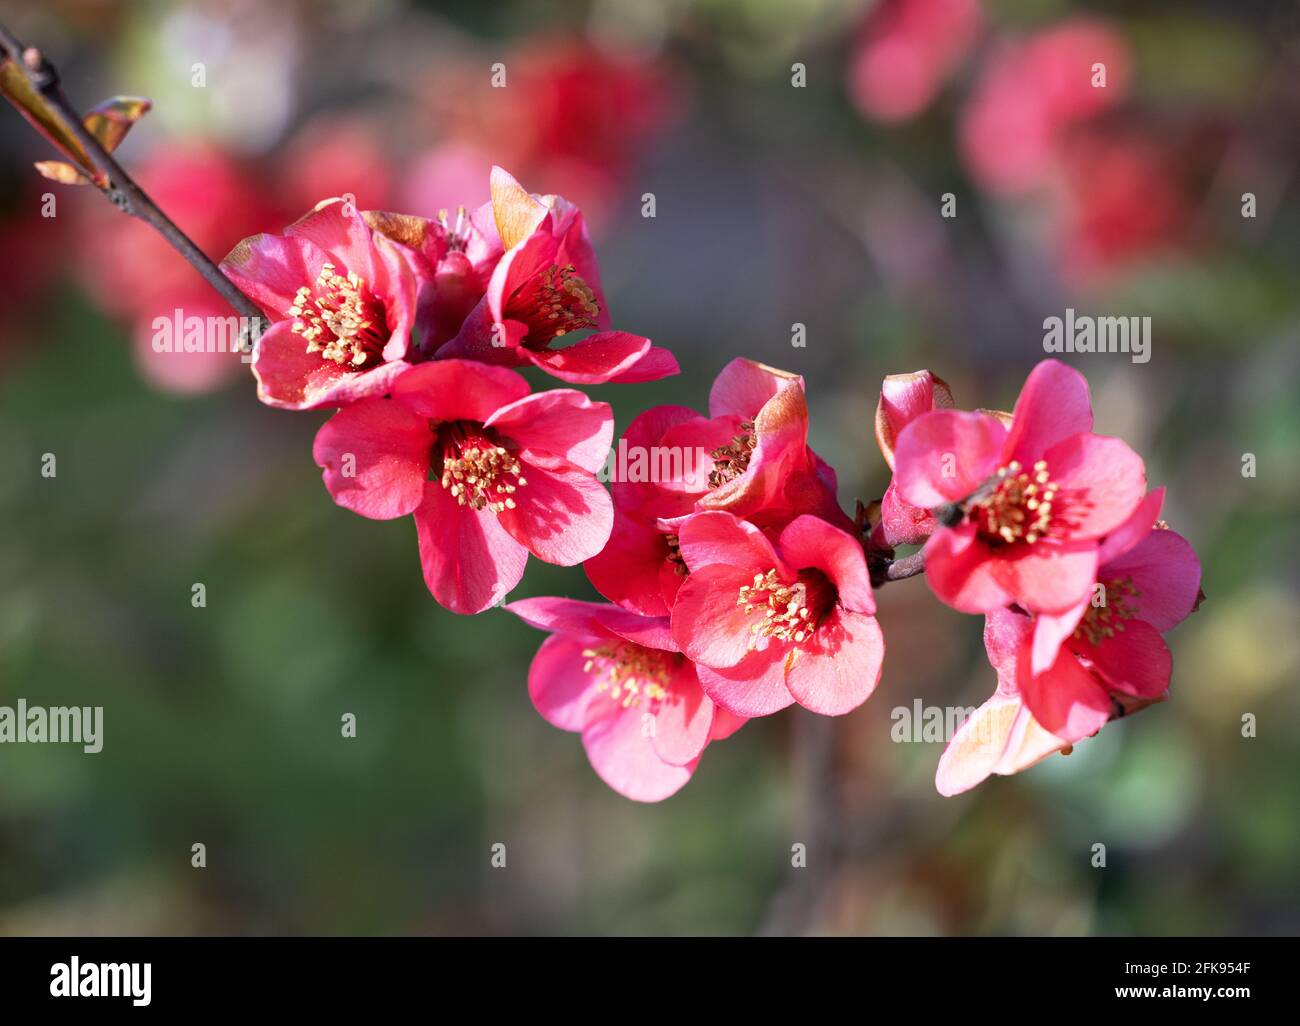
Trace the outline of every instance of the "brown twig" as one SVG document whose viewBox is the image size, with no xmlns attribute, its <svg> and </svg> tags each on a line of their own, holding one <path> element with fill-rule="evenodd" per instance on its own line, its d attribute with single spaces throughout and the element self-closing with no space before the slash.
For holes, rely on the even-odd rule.
<svg viewBox="0 0 1300 1026">
<path fill-rule="evenodd" d="M 36 48 L 24 46 L 4 25 L 0 23 L 0 50 L 22 71 L 30 85 L 42 96 L 51 112 L 58 117 L 63 127 L 80 145 L 105 180 L 104 184 L 93 182 L 123 212 L 148 224 L 158 231 L 239 314 L 248 319 L 254 342 L 260 333 L 264 318 L 261 311 L 175 224 L 131 178 L 84 125 L 81 117 L 60 89 L 58 71 Z"/>
</svg>

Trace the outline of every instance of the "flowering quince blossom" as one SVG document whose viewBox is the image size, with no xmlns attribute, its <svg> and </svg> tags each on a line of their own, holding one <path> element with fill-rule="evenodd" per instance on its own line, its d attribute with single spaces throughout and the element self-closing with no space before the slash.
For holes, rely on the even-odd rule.
<svg viewBox="0 0 1300 1026">
<path fill-rule="evenodd" d="M 292 410 L 328 407 L 386 393 L 400 374 L 411 366 L 411 337 L 416 319 L 419 284 L 412 250 L 372 230 L 362 215 L 341 199 L 326 200 L 280 235 L 261 234 L 244 240 L 222 261 L 221 270 L 260 307 L 272 324 L 255 344 L 252 366 L 262 402 Z"/>
<path fill-rule="evenodd" d="M 684 406 L 657 406 L 634 418 L 620 442 L 620 452 L 640 456 L 653 473 L 636 474 L 631 460 L 627 477 L 610 483 L 617 514 L 610 546 L 584 565 L 590 580 L 605 597 L 644 615 L 666 615 L 688 570 L 678 550 L 677 531 L 682 519 L 699 510 L 725 510 L 762 524 L 785 523 L 798 513 L 812 513 L 851 531 L 854 526 L 837 505 L 835 472 L 807 446 L 808 414 L 802 378 L 747 359 L 736 358 L 717 376 L 710 393 L 708 418 Z"/>
<path fill-rule="evenodd" d="M 924 111 L 976 40 L 983 21 L 977 0 L 885 0 L 872 8 L 860 31 L 851 62 L 848 85 L 852 100 L 864 117 L 883 122 L 903 122 Z"/>
<path fill-rule="evenodd" d="M 595 258 L 581 211 L 562 197 L 530 195 L 507 171 L 495 166 L 491 174 L 491 201 L 473 219 L 485 236 L 498 238 L 503 253 L 492 272 L 485 294 L 462 324 L 457 334 L 437 351 L 438 358 L 468 358 L 510 366 L 534 365 L 562 380 L 582 384 L 646 382 L 680 373 L 676 361 L 666 349 L 653 346 L 649 339 L 619 331 L 609 331 L 610 319 Z M 594 328 L 603 330 L 563 349 L 551 349 L 551 342 L 569 333 Z"/>
<path fill-rule="evenodd" d="M 936 510 L 945 524 L 925 543 L 925 572 L 937 597 L 963 612 L 986 613 L 1014 604 L 1034 613 L 1060 613 L 1077 606 L 1088 594 L 1096 578 L 1101 539 L 1130 517 L 1146 492 L 1143 462 L 1122 440 L 1092 434 L 1093 419 L 1087 383 L 1080 373 L 1055 360 L 1044 360 L 1031 372 L 1013 410 L 1010 428 L 992 413 L 937 410 L 921 415 L 901 430 L 894 452 L 900 498 L 911 505 Z"/>
<path fill-rule="evenodd" d="M 1047 184 L 1057 170 L 1061 144 L 1070 129 L 1107 111 L 1126 97 L 1133 60 L 1127 41 L 1109 22 L 1089 16 L 1064 21 L 1022 39 L 1006 41 L 990 57 L 961 116 L 959 147 L 971 175 L 981 187 L 999 195 L 1018 195 Z M 1095 64 L 1103 64 L 1106 70 L 1105 88 L 1093 86 L 1093 69 Z"/>
<path fill-rule="evenodd" d="M 690 778 L 707 744 L 733 734 L 745 720 L 714 704 L 700 687 L 693 664 L 678 651 L 666 618 L 643 617 L 609 604 L 544 597 L 514 602 L 505 607 L 532 626 L 551 632 L 532 661 L 528 680 L 529 694 L 538 712 L 552 725 L 580 734 L 591 765 L 610 788 L 636 801 L 659 801 L 678 791 Z"/>
<path fill-rule="evenodd" d="M 883 381 L 875 417 L 875 430 L 878 446 L 891 472 L 895 469 L 894 444 L 898 434 L 905 426 L 922 414 L 932 410 L 952 408 L 955 404 L 948 384 L 927 370 L 887 376 Z M 898 545 L 913 545 L 922 543 L 937 529 L 938 524 L 930 510 L 910 505 L 899 497 L 896 477 L 892 479 L 881 501 L 880 522 L 873 531 L 872 542 L 876 547 L 891 549 Z"/>
<path fill-rule="evenodd" d="M 679 536 L 680 550 L 690 572 L 677 594 L 671 613 L 672 633 L 683 653 L 696 662 L 701 686 L 715 703 L 747 718 L 773 713 L 795 702 L 814 712 L 836 716 L 858 707 L 871 693 L 880 679 L 885 643 L 875 616 L 875 603 L 862 545 L 855 537 L 812 515 L 799 515 L 781 530 L 774 544 L 757 526 L 724 512 L 701 512 L 686 519 Z"/>
<path fill-rule="evenodd" d="M 1007 608 L 986 617 L 985 645 L 998 677 L 998 690 L 956 733 L 940 761 L 935 785 L 945 796 L 968 790 L 993 773 L 1005 775 L 1021 771 L 1055 751 L 1069 752 L 1072 744 L 1097 732 L 1107 722 L 1166 699 L 1172 670 L 1172 658 L 1161 636 L 1192 613 L 1200 595 L 1201 566 L 1188 541 L 1156 520 L 1163 500 L 1163 489 L 1150 493 L 1128 521 L 1106 537 L 1101 547 L 1096 595 L 1062 614 L 1032 617 Z"/>
<path fill-rule="evenodd" d="M 531 394 L 524 378 L 510 370 L 461 360 L 431 361 L 410 369 L 391 386 L 391 398 L 361 399 L 337 412 L 318 432 L 312 452 L 335 503 L 371 519 L 389 519 L 414 514 L 425 581 L 436 600 L 457 613 L 477 613 L 500 601 L 521 579 L 529 551 L 550 564 L 575 565 L 597 553 L 609 539 L 613 505 L 594 475 L 606 456 L 614 427 L 610 407 L 569 388 Z"/>
</svg>

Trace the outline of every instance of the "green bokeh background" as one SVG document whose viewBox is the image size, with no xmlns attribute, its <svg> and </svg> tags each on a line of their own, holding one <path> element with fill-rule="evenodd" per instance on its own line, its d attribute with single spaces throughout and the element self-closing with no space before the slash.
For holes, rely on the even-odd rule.
<svg viewBox="0 0 1300 1026">
<path fill-rule="evenodd" d="M 1016 272 L 1038 258 L 1017 209 L 983 198 L 964 175 L 951 142 L 964 77 L 917 123 L 888 131 L 861 122 L 843 93 L 844 70 L 859 3 L 665 2 L 629 8 L 619 4 L 284 5 L 306 39 L 303 95 L 327 106 L 384 51 L 359 47 L 337 60 L 340 32 L 462 33 L 485 50 L 556 23 L 581 32 L 596 18 L 657 26 L 691 97 L 683 115 L 640 158 L 596 238 L 616 323 L 675 349 L 684 374 L 652 385 L 592 389 L 615 407 L 619 428 L 655 402 L 705 407 L 710 380 L 733 356 L 748 356 L 806 375 L 814 445 L 840 472 L 842 502 L 879 496 L 888 478 L 871 433 L 881 376 L 928 366 L 950 381 L 961 405 L 1009 408 L 1027 370 L 1041 358 L 1042 316 L 1067 306 L 1154 317 L 1153 360 L 1075 356 L 1093 386 L 1099 431 L 1128 438 L 1169 493 L 1165 516 L 1201 554 L 1207 603 L 1168 637 L 1176 660 L 1170 700 L 1027 772 L 945 800 L 932 787 L 939 744 L 892 744 L 890 710 L 913 703 L 978 705 L 995 686 L 980 643 L 981 620 L 941 607 L 920 579 L 891 585 L 878 596 L 888 650 L 882 685 L 863 708 L 834 723 L 791 709 L 710 748 L 689 786 L 659 806 L 636 805 L 607 790 L 587 765 L 578 739 L 544 724 L 526 697 L 526 666 L 542 637 L 499 609 L 470 619 L 440 609 L 422 584 L 412 522 L 370 523 L 331 504 L 309 453 L 324 413 L 287 414 L 258 405 L 249 380 L 197 399 L 154 392 L 133 367 L 124 332 L 65 274 L 35 306 L 6 317 L 0 397 L 0 703 L 104 705 L 106 742 L 97 756 L 63 745 L 0 746 L 0 932 L 9 933 L 1204 933 L 1296 933 L 1300 928 L 1300 644 L 1296 568 L 1299 195 L 1296 97 L 1259 100 L 1260 68 L 1296 72 L 1294 20 L 1266 4 L 1071 5 L 1035 2 L 987 5 L 991 22 L 1009 31 L 1092 9 L 1114 15 L 1139 52 L 1138 97 L 1169 117 L 1195 103 L 1273 132 L 1267 218 L 1243 222 L 1234 201 L 1215 212 L 1213 244 L 1144 262 L 1087 287 Z M 75 98 L 149 90 L 162 110 L 169 93 L 142 49 L 184 5 L 54 3 L 41 12 L 4 10 L 9 26 L 58 55 Z M 880 247 L 881 202 L 918 197 L 926 215 L 896 237 L 947 233 L 916 285 L 900 285 Z M 7 197 L 42 151 L 12 110 L 0 117 Z M 596 597 L 582 573 L 533 562 L 516 594 Z M 167 145 L 168 131 L 145 122 L 125 148 Z M 956 221 L 933 220 L 933 196 L 957 193 Z M 808 64 L 808 90 L 789 88 L 790 60 Z M 644 191 L 657 193 L 658 217 L 638 216 Z M 192 843 L 207 844 L 207 869 L 190 868 Z M 807 348 L 790 347 L 791 323 L 807 324 Z M 793 843 L 808 845 L 808 868 L 791 868 Z M 340 716 L 357 716 L 357 738 L 340 737 Z M 491 868 L 493 844 L 507 845 L 507 868 Z M 39 474 L 45 452 L 57 455 L 57 478 Z M 192 583 L 206 585 L 207 607 L 191 607 Z M 240 4 L 204 5 L 236 23 Z M 1093 844 L 1107 845 L 1107 868 L 1091 866 Z M 1242 477 L 1242 454 L 1256 454 L 1257 477 Z M 1242 738 L 1244 713 L 1257 717 L 1258 737 Z M 4 259 L 23 261 L 21 238 Z"/>
</svg>

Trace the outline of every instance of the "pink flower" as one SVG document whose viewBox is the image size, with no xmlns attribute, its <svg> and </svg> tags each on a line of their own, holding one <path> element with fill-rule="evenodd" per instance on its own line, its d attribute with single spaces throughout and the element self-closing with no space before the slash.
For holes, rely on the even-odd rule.
<svg viewBox="0 0 1300 1026">
<path fill-rule="evenodd" d="M 940 759 L 936 775 L 936 788 L 943 796 L 952 796 L 971 789 L 992 774 L 1011 775 L 1028 768 L 1054 752 L 1071 753 L 1071 743 L 1042 728 L 1028 710 L 1018 689 L 1018 662 L 1027 655 L 1026 645 L 1032 632 L 1032 622 L 1029 616 L 1009 610 L 999 610 L 986 616 L 984 639 L 987 654 L 997 674 L 998 685 L 994 695 L 965 720 L 954 734 Z"/>
<path fill-rule="evenodd" d="M 775 544 L 752 524 L 722 512 L 704 512 L 688 518 L 679 535 L 681 553 L 691 571 L 678 593 L 671 613 L 672 633 L 684 653 L 696 663 L 701 685 L 714 702 L 744 717 L 773 713 L 794 702 L 821 714 L 838 715 L 856 708 L 872 693 L 880 677 L 885 643 L 874 614 L 875 604 L 861 544 L 851 535 L 810 514 L 797 517 L 782 530 Z"/>
<path fill-rule="evenodd" d="M 1132 59 L 1126 39 L 1106 23 L 1089 17 L 1068 20 L 1024 39 L 1004 44 L 988 63 L 961 117 L 960 145 L 964 161 L 977 184 L 999 194 L 1018 194 L 1046 183 L 1056 166 L 1059 145 L 1064 128 L 1095 116 L 1116 105 L 1126 96 Z M 1105 67 L 1105 86 L 1094 85 L 1095 65 Z"/>
<path fill-rule="evenodd" d="M 728 737 L 745 721 L 715 705 L 701 689 L 693 665 L 677 650 L 666 618 L 645 618 L 607 604 L 544 597 L 517 601 L 505 607 L 532 626 L 552 632 L 533 659 L 529 675 L 529 693 L 538 712 L 553 725 L 582 735 L 583 744 L 595 772 L 615 791 L 636 801 L 659 801 L 678 791 L 690 778 L 708 742 Z"/>
<path fill-rule="evenodd" d="M 657 406 L 634 418 L 620 442 L 612 491 L 617 512 L 610 546 L 585 564 L 588 577 L 603 596 L 643 615 L 666 616 L 688 571 L 677 546 L 679 524 L 694 511 L 718 509 L 746 517 L 761 526 L 785 524 L 797 514 L 812 513 L 851 532 L 853 524 L 837 506 L 835 473 L 807 445 L 808 417 L 802 378 L 738 357 L 720 373 L 711 390 L 709 419 L 683 406 Z"/>
<path fill-rule="evenodd" d="M 877 443 L 888 466 L 894 471 L 894 443 L 900 431 L 919 416 L 932 410 L 952 408 L 954 403 L 948 384 L 927 370 L 903 374 L 889 375 L 883 381 L 875 417 L 875 428 Z M 890 548 L 900 545 L 922 544 L 939 526 L 928 509 L 912 506 L 899 498 L 896 478 L 892 478 L 881 502 L 881 520 L 873 532 L 872 541 L 877 547 Z"/>
<path fill-rule="evenodd" d="M 1100 539 L 1131 516 L 1146 490 L 1143 462 L 1122 440 L 1095 435 L 1087 382 L 1078 372 L 1054 360 L 1044 360 L 1031 372 L 1016 403 L 1010 428 L 990 413 L 941 410 L 925 413 L 902 429 L 894 451 L 898 497 L 914 506 L 932 509 L 947 526 L 933 533 L 925 547 L 926 575 L 935 594 L 944 602 L 964 612 L 990 612 L 1016 603 L 1028 612 L 1063 612 L 1086 598 L 1096 577 Z"/>
<path fill-rule="evenodd" d="M 437 351 L 438 358 L 466 358 L 510 366 L 536 366 L 565 381 L 582 384 L 651 381 L 678 373 L 678 364 L 668 350 L 653 346 L 649 339 L 619 331 L 601 330 L 564 349 L 551 349 L 551 342 L 567 334 L 591 328 L 608 329 L 610 320 L 596 262 L 582 214 L 576 206 L 557 196 L 531 196 L 505 170 L 494 166 L 491 178 L 492 203 L 475 214 L 475 223 L 486 236 L 499 238 L 504 253 L 492 273 L 485 294 L 452 339 Z"/>
<path fill-rule="evenodd" d="M 1084 127 L 1070 133 L 1059 149 L 1060 172 L 1053 210 L 1054 228 L 1063 269 L 1072 276 L 1087 277 L 1161 251 L 1183 247 L 1194 237 L 1195 205 L 1191 184 L 1223 149 L 1223 141 L 1207 131 L 1194 134 L 1183 146 L 1163 137 L 1148 124 L 1117 126 L 1109 121 L 1103 125 Z"/>
<path fill-rule="evenodd" d="M 492 155 L 496 162 L 551 185 L 559 193 L 583 197 L 589 218 L 604 215 L 613 207 L 639 157 L 679 111 L 685 69 L 671 67 L 661 58 L 641 58 L 624 47 L 599 46 L 578 34 L 550 33 L 530 34 L 502 55 L 490 57 L 508 68 L 508 88 L 495 88 L 482 72 L 484 53 L 435 61 L 426 82 L 430 98 L 442 117 L 445 145 Z"/>
<path fill-rule="evenodd" d="M 425 581 L 437 601 L 458 613 L 477 613 L 498 601 L 520 581 L 529 552 L 549 563 L 574 566 L 598 552 L 609 538 L 612 520 L 611 500 L 593 475 L 604 462 L 614 428 L 610 408 L 568 388 L 529 395 L 529 385 L 513 370 L 453 359 L 426 363 L 409 370 L 391 386 L 391 398 L 363 399 L 338 411 L 317 433 L 313 454 L 335 503 L 372 519 L 390 519 L 414 513 Z"/>
<path fill-rule="evenodd" d="M 1153 528 L 1163 500 L 1163 488 L 1150 494 L 1129 520 L 1106 538 L 1100 547 L 1096 586 L 1087 598 L 1064 612 L 1035 617 L 1027 656 L 1019 661 L 1017 685 L 1028 709 L 1047 730 L 1071 742 L 1095 733 L 1114 714 L 1116 697 L 1149 702 L 1164 697 L 1172 670 L 1172 657 L 1161 635 L 1186 618 L 1196 605 L 1201 575 L 1200 563 L 1187 540 L 1161 525 Z"/>
<path fill-rule="evenodd" d="M 255 345 L 252 368 L 258 381 L 259 399 L 270 405 L 299 410 L 332 406 L 387 392 L 412 359 L 411 336 L 417 312 L 418 280 L 412 251 L 371 229 L 362 215 L 342 200 L 326 200 L 280 235 L 261 234 L 244 240 L 222 262 L 221 268 L 264 312 L 272 324 Z"/>
<path fill-rule="evenodd" d="M 916 116 L 927 107 L 974 42 L 982 21 L 977 0 L 884 0 L 873 8 L 859 35 L 851 63 L 849 86 L 852 100 L 865 117 L 882 122 L 901 122 Z"/>
<path fill-rule="evenodd" d="M 409 253 L 418 283 L 416 325 L 420 335 L 419 350 L 410 357 L 416 360 L 434 352 L 458 333 L 466 318 L 484 296 L 488 281 L 503 252 L 495 233 L 484 235 L 461 207 L 453 216 L 442 210 L 436 220 L 405 214 L 363 210 L 362 216 L 373 231 L 404 247 Z"/>
<path fill-rule="evenodd" d="M 955 734 L 939 763 L 936 785 L 941 794 L 952 795 L 972 788 L 992 773 L 1008 775 L 1027 768 L 1055 751 L 1069 752 L 1073 743 L 1097 732 L 1105 723 L 1166 699 L 1172 667 L 1171 655 L 1161 636 L 1192 613 L 1200 594 L 1200 564 L 1187 540 L 1155 521 L 1163 499 L 1163 489 L 1149 494 L 1132 516 L 1102 542 L 1097 595 L 1104 605 L 1089 599 L 1063 614 L 1032 617 L 1012 610 L 999 610 L 986 617 L 985 645 L 999 678 L 996 692 Z"/>
<path fill-rule="evenodd" d="M 837 506 L 835 472 L 807 446 L 808 414 L 802 377 L 741 358 L 732 360 L 715 379 L 709 397 L 708 419 L 685 407 L 657 407 L 635 418 L 624 437 L 630 451 L 640 449 L 654 455 L 675 452 L 707 455 L 711 468 L 691 460 L 693 472 L 664 476 L 649 482 L 617 482 L 613 489 L 621 508 L 660 518 L 678 518 L 692 511 L 724 510 L 760 523 L 786 522 L 797 513 L 812 513 L 851 529 L 852 523 Z"/>
</svg>

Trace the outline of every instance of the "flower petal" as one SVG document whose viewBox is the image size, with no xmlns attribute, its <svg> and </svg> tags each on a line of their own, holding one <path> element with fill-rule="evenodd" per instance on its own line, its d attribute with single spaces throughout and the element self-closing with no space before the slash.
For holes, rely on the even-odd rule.
<svg viewBox="0 0 1300 1026">
<path fill-rule="evenodd" d="M 798 703 L 811 711 L 825 715 L 841 715 L 859 707 L 871 694 L 880 680 L 885 648 L 883 634 L 874 616 L 837 608 L 816 630 L 811 637 L 793 650 L 787 662 L 786 685 Z"/>
<path fill-rule="evenodd" d="M 937 409 L 953 408 L 954 402 L 948 384 L 926 369 L 914 372 L 886 376 L 883 381 L 875 417 L 875 435 L 881 452 L 890 469 L 894 469 L 894 446 L 898 433 L 909 423 L 924 413 Z"/>
<path fill-rule="evenodd" d="M 1052 537 L 1075 540 L 1099 538 L 1120 527 L 1131 517 L 1142 502 L 1146 491 L 1145 469 L 1142 459 L 1121 439 L 1089 434 L 1073 436 L 1045 451 L 1043 456 L 1053 481 L 1058 487 L 1051 530 Z M 1065 533 L 1059 532 L 1055 523 L 1058 516 L 1066 524 Z"/>
<path fill-rule="evenodd" d="M 502 527 L 522 545 L 543 561 L 563 566 L 577 565 L 599 553 L 608 542 L 613 522 L 613 506 L 608 494 L 592 473 L 562 458 L 540 450 L 522 449 L 516 454 L 522 465 L 527 485 L 521 485 L 513 496 L 517 508 L 503 510 L 497 516 Z"/>
<path fill-rule="evenodd" d="M 593 474 L 602 468 L 608 457 L 614 426 L 610 404 L 591 401 L 584 393 L 570 389 L 556 389 L 526 396 L 495 411 L 484 423 L 517 443 L 516 447 L 544 451 L 560 457 Z"/>
<path fill-rule="evenodd" d="M 1031 674 L 1029 652 L 1023 651 L 1018 661 L 1018 686 L 1025 703 L 1036 721 L 1046 729 L 1071 744 L 1095 733 L 1111 718 L 1114 708 L 1107 691 L 1080 663 L 1068 647 L 1062 647 L 1056 661 L 1048 671 L 1039 675 Z"/>
<path fill-rule="evenodd" d="M 998 420 L 985 414 L 951 410 L 937 410 L 920 416 L 904 427 L 899 435 L 894 449 L 895 471 L 900 497 L 911 505 L 926 509 L 965 499 L 995 474 L 999 467 L 1006 430 Z"/>
<path fill-rule="evenodd" d="M 943 796 L 951 796 L 971 789 L 992 773 L 1010 775 L 1030 767 L 1050 755 L 1067 747 L 1069 743 L 1042 728 L 1032 717 L 1019 695 L 995 694 L 958 728 L 940 759 L 936 775 L 936 788 Z"/>
<path fill-rule="evenodd" d="M 659 703 L 654 719 L 653 743 L 660 759 L 672 765 L 683 766 L 697 760 L 710 739 L 710 732 L 714 717 L 714 705 L 700 687 L 694 666 L 687 660 L 682 659 L 669 688 L 669 698 Z"/>
<path fill-rule="evenodd" d="M 410 514 L 421 504 L 428 473 L 432 436 L 426 421 L 399 404 L 385 399 L 367 399 L 340 410 L 319 429 L 313 447 L 313 459 L 323 468 L 326 487 L 339 505 L 372 519 L 390 519 Z"/>
<path fill-rule="evenodd" d="M 448 359 L 423 363 L 412 368 L 397 381 L 392 390 L 393 398 L 423 417 L 442 422 L 462 420 L 484 423 L 500 408 L 529 395 L 529 387 L 525 379 L 514 371 L 473 361 Z"/>
<path fill-rule="evenodd" d="M 1011 604 L 1014 600 L 1012 595 L 1003 585 L 994 571 L 996 561 L 988 547 L 977 537 L 974 525 L 964 524 L 957 528 L 941 530 L 932 535 L 924 548 L 926 577 L 931 589 L 940 600 L 958 610 L 970 613 L 988 613 Z"/>
<path fill-rule="evenodd" d="M 861 543 L 845 532 L 814 516 L 802 515 L 792 521 L 782 532 L 778 545 L 780 554 L 790 567 L 798 569 L 812 568 L 823 571 L 836 587 L 840 604 L 850 611 L 873 615 L 876 609 L 867 566 Z"/>
<path fill-rule="evenodd" d="M 476 511 L 460 504 L 436 482 L 426 482 L 423 504 L 414 513 L 424 578 L 430 591 L 440 604 L 454 612 L 465 614 L 478 613 L 501 601 L 520 581 L 527 561 L 527 550 L 507 534 L 489 510 Z"/>
<path fill-rule="evenodd" d="M 666 535 L 651 523 L 629 516 L 618 508 L 616 502 L 612 532 L 603 550 L 583 563 L 590 582 L 604 597 L 624 607 L 646 616 L 666 616 L 670 610 L 664 594 L 662 574 L 670 554 Z"/>
<path fill-rule="evenodd" d="M 1145 621 L 1161 632 L 1169 630 L 1188 616 L 1196 604 L 1201 582 L 1201 565 L 1191 545 L 1179 533 L 1166 529 L 1158 529 L 1150 532 L 1140 544 L 1102 567 L 1100 575 L 1106 581 L 1129 577 L 1137 594 L 1128 600 L 1138 619 Z"/>
<path fill-rule="evenodd" d="M 583 639 L 557 634 L 545 638 L 530 665 L 528 680 L 529 694 L 535 708 L 547 722 L 566 731 L 581 732 L 587 720 L 587 707 L 598 695 L 595 676 L 583 669 L 588 659 L 582 654 L 587 645 Z"/>
<path fill-rule="evenodd" d="M 1150 534 L 1159 517 L 1165 494 L 1165 488 L 1157 488 L 1148 493 L 1129 518 L 1125 522 L 1105 536 L 1099 550 L 1099 565 L 1103 567 L 1108 563 L 1135 547 Z"/>
<path fill-rule="evenodd" d="M 717 668 L 696 663 L 696 670 L 701 686 L 718 709 L 737 717 L 745 719 L 773 714 L 793 704 L 794 700 L 785 683 L 786 653 L 775 645 L 764 651 L 753 651 L 733 667 Z"/>
<path fill-rule="evenodd" d="M 1031 465 L 1051 447 L 1072 436 L 1093 431 L 1093 419 L 1088 383 L 1080 372 L 1058 361 L 1049 359 L 1039 363 L 1028 376 L 1015 405 L 1011 430 L 1006 440 L 1005 461 L 1018 460 L 1025 465 Z"/>
<path fill-rule="evenodd" d="M 792 579 L 793 573 L 764 534 L 752 524 L 723 511 L 711 511 L 691 515 L 680 527 L 678 533 L 679 552 L 692 572 L 716 563 L 745 570 L 745 578 L 775 568 L 782 579 Z"/>
<path fill-rule="evenodd" d="M 591 335 L 567 347 L 540 351 L 526 350 L 526 356 L 536 366 L 557 378 L 575 384 L 630 383 L 656 380 L 680 372 L 677 363 L 667 350 L 652 346 L 650 339 L 620 331 L 612 331 Z"/>
<path fill-rule="evenodd" d="M 680 588 L 671 615 L 673 636 L 682 652 L 695 662 L 717 668 L 734 666 L 750 655 L 751 620 L 737 600 L 740 587 L 751 583 L 753 575 L 745 568 L 721 565 L 709 565 L 691 573 Z M 753 714 L 737 707 L 736 711 L 749 715 Z"/>
<path fill-rule="evenodd" d="M 370 370 L 358 372 L 345 369 L 333 361 L 322 359 L 319 353 L 308 353 L 302 336 L 292 333 L 290 321 L 280 321 L 270 327 L 255 344 L 251 367 L 258 384 L 258 396 L 261 401 L 275 407 L 299 410 L 335 406 L 386 393 L 410 365 L 403 361 L 381 364 Z"/>
<path fill-rule="evenodd" d="M 1034 613 L 1062 612 L 1075 606 L 1081 600 L 1091 595 L 1097 572 L 1097 552 L 1094 546 L 1065 547 L 1039 543 L 1035 545 L 1016 545 L 1006 556 L 991 560 L 991 571 L 1001 587 L 1023 608 Z"/>
<path fill-rule="evenodd" d="M 1155 627 L 1144 621 L 1130 619 L 1121 624 L 1123 628 L 1097 645 L 1077 641 L 1073 647 L 1076 654 L 1085 656 L 1113 689 L 1140 698 L 1154 698 L 1167 692 L 1172 671 L 1172 657 L 1166 644 Z"/>
<path fill-rule="evenodd" d="M 754 420 L 762 407 L 784 388 L 792 385 L 803 391 L 802 377 L 744 358 L 735 358 L 724 367 L 715 380 L 710 390 L 709 407 L 711 417 L 733 415 L 748 421 Z"/>
<path fill-rule="evenodd" d="M 651 715 L 635 709 L 623 710 L 613 706 L 618 711 L 591 719 L 583 731 L 583 743 L 592 766 L 606 784 L 623 796 L 636 801 L 651 802 L 663 800 L 678 791 L 690 778 L 694 770 L 694 763 L 683 766 L 670 765 L 659 757 L 653 739 L 643 727 L 642 715 Z"/>
<path fill-rule="evenodd" d="M 513 248 L 533 234 L 549 214 L 548 208 L 539 200 L 526 191 L 513 176 L 503 168 L 493 165 L 490 176 L 490 189 L 492 210 L 497 231 L 503 245 L 507 249 Z"/>
<path fill-rule="evenodd" d="M 1058 652 L 1062 645 L 1073 633 L 1089 608 L 1091 600 L 1091 596 L 1081 600 L 1075 605 L 1057 613 L 1041 613 L 1034 618 L 1031 664 L 1033 673 L 1045 673 L 1056 660 Z"/>
</svg>

